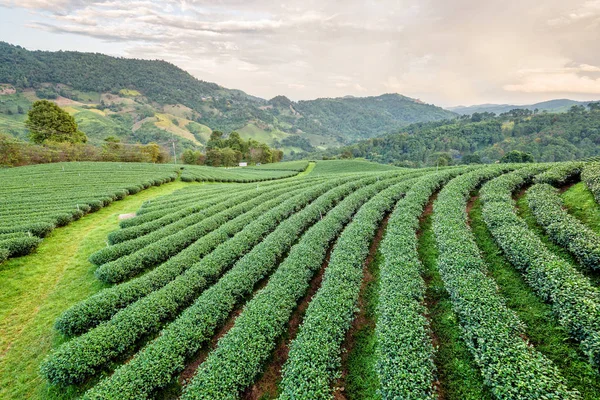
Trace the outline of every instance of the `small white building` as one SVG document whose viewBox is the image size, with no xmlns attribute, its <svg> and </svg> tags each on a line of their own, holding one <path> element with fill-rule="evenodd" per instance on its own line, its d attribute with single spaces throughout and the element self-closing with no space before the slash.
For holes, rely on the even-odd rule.
<svg viewBox="0 0 600 400">
<path fill-rule="evenodd" d="M 247 162 L 240 162 L 239 165 L 239 167 L 247 167 Z"/>
</svg>

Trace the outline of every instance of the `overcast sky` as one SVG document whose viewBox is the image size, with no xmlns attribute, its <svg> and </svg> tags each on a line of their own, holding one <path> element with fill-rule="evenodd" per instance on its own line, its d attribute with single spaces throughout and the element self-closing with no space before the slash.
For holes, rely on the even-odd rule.
<svg viewBox="0 0 600 400">
<path fill-rule="evenodd" d="M 364 96 L 395 92 L 443 106 L 489 103 L 509 103 L 522 104 L 556 98 L 585 100 L 600 99 L 600 0 L 438 0 L 358 1 L 297 0 L 282 2 L 263 0 L 164 0 L 158 1 L 0 0 L 0 40 L 21 45 L 29 49 L 90 51 L 129 57 L 167 60 L 188 71 L 196 77 L 265 98 L 283 94 L 295 100 L 349 95 Z"/>
</svg>

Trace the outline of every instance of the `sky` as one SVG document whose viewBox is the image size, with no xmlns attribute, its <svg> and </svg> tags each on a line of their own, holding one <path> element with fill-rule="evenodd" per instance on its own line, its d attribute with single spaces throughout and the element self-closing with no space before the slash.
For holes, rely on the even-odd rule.
<svg viewBox="0 0 600 400">
<path fill-rule="evenodd" d="M 186 70 L 198 78 L 264 98 L 284 95 L 294 100 L 351 95 L 368 96 L 394 92 L 442 106 L 496 103 L 525 104 L 557 98 L 600 100 L 600 0 L 395 0 L 365 1 L 293 0 L 282 2 L 267 0 L 119 0 L 0 0 L 0 40 L 38 50 L 73 50 L 103 53 L 116 56 L 166 60 Z"/>
</svg>

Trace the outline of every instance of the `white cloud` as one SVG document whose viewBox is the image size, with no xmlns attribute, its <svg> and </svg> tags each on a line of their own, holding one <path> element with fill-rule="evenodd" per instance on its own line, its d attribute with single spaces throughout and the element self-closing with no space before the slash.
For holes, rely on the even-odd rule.
<svg viewBox="0 0 600 400">
<path fill-rule="evenodd" d="M 597 94 L 600 53 L 596 52 L 600 20 L 600 0 L 556 0 L 508 2 L 501 0 L 474 2 L 470 0 L 382 0 L 378 1 L 348 0 L 342 3 L 324 0 L 290 0 L 281 4 L 268 0 L 166 0 L 160 2 L 143 0 L 0 0 L 0 6 L 26 9 L 31 16 L 23 25 L 54 34 L 74 34 L 118 45 L 123 56 L 152 59 L 160 58 L 175 63 L 198 77 L 267 98 L 283 94 L 295 99 L 355 95 L 375 95 L 385 92 L 397 92 L 429 102 L 445 104 L 541 100 L 565 89 L 565 95 Z"/>
<path fill-rule="evenodd" d="M 521 83 L 507 85 L 503 86 L 505 90 L 513 92 L 557 94 L 560 93 L 574 93 L 583 94 L 600 95 L 600 78 L 596 79 L 586 76 L 580 76 L 574 73 L 565 73 L 559 74 L 552 73 L 548 74 L 543 74 L 527 76 Z"/>
</svg>

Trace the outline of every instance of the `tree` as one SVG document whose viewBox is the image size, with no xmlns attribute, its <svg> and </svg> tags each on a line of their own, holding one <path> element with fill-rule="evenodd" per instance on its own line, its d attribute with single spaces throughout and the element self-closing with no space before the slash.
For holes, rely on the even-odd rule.
<svg viewBox="0 0 600 400">
<path fill-rule="evenodd" d="M 275 149 L 273 150 L 272 151 L 273 154 L 272 159 L 273 157 L 272 162 L 279 162 L 283 159 L 284 155 L 284 152 L 281 150 Z"/>
<path fill-rule="evenodd" d="M 465 164 L 481 164 L 482 162 L 481 158 L 479 155 L 473 154 L 469 154 L 462 157 L 462 163 Z"/>
<path fill-rule="evenodd" d="M 234 150 L 236 150 L 242 152 L 242 153 L 247 151 L 247 146 L 243 139 L 241 137 L 239 133 L 234 131 L 235 132 L 231 132 L 227 140 L 226 141 L 227 147 L 229 147 Z"/>
<path fill-rule="evenodd" d="M 591 112 L 592 111 L 600 111 L 600 102 L 595 102 L 593 103 L 589 103 L 588 106 Z"/>
<path fill-rule="evenodd" d="M 448 153 L 437 153 L 437 158 L 435 164 L 437 166 L 447 166 L 452 165 L 452 156 Z"/>
<path fill-rule="evenodd" d="M 258 161 L 262 163 L 262 164 L 271 163 L 273 160 L 273 154 L 271 150 L 267 144 L 261 143 L 260 147 L 262 151 Z"/>
<path fill-rule="evenodd" d="M 87 142 L 87 138 L 85 134 L 79 130 L 74 118 L 55 104 L 46 100 L 40 100 L 33 103 L 32 107 L 28 113 L 28 117 L 25 123 L 30 132 L 30 137 L 33 142 L 39 144 L 49 141 L 55 142 L 83 143 Z"/>
<path fill-rule="evenodd" d="M 534 158 L 532 154 L 516 150 L 512 150 L 504 155 L 500 160 L 501 163 L 529 163 L 534 162 Z"/>
<path fill-rule="evenodd" d="M 219 149 L 213 149 L 211 150 L 207 150 L 206 155 L 206 159 L 205 164 L 211 166 L 216 167 L 221 166 L 222 161 L 222 157 L 221 150 Z"/>
<path fill-rule="evenodd" d="M 340 157 L 343 159 L 349 159 L 353 158 L 353 155 L 351 151 L 349 150 L 344 150 L 341 155 Z"/>
<path fill-rule="evenodd" d="M 189 164 L 191 165 L 196 164 L 197 159 L 197 155 L 196 152 L 190 149 L 185 149 L 182 155 L 182 159 L 185 164 Z"/>
<path fill-rule="evenodd" d="M 19 147 L 17 142 L 12 136 L 0 133 L 0 165 L 4 165 L 8 166 L 15 165 L 19 161 L 20 157 L 19 151 Z"/>
<path fill-rule="evenodd" d="M 222 165 L 227 167 L 231 167 L 236 165 L 236 157 L 235 150 L 232 149 L 228 147 L 221 149 L 221 161 Z"/>
<path fill-rule="evenodd" d="M 222 143 L 223 141 L 222 136 L 223 138 L 223 132 L 217 130 L 213 130 L 211 134 L 206 146 L 207 150 L 216 149 L 223 147 Z"/>
<path fill-rule="evenodd" d="M 147 155 L 150 161 L 150 162 L 154 163 L 158 162 L 161 157 L 161 149 L 159 145 L 155 142 L 151 142 L 146 145 L 142 147 L 141 151 L 142 153 Z"/>
<path fill-rule="evenodd" d="M 582 105 L 573 105 L 569 110 L 568 112 L 572 114 L 582 114 L 586 111 L 584 106 Z"/>
</svg>

